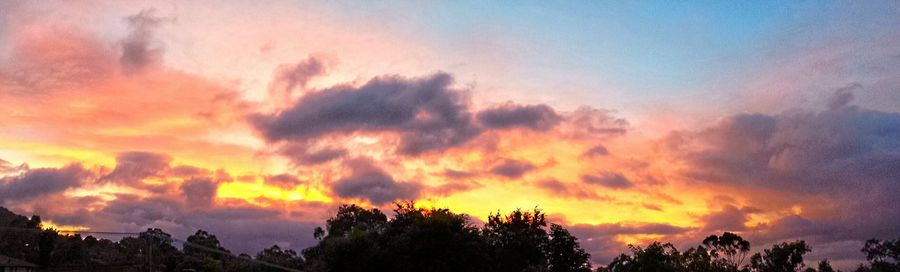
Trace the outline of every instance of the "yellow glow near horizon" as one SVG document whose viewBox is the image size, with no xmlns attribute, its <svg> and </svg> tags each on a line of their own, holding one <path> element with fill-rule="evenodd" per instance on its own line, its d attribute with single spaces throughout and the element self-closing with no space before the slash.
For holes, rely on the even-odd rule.
<svg viewBox="0 0 900 272">
<path fill-rule="evenodd" d="M 86 226 L 64 225 L 56 224 L 49 220 L 42 220 L 41 224 L 41 228 L 45 230 L 55 230 L 61 233 L 72 233 L 82 231 L 88 231 L 92 229 Z"/>
<path fill-rule="evenodd" d="M 324 202 L 328 203 L 333 201 L 322 190 L 309 186 L 299 186 L 289 189 L 284 189 L 268 185 L 258 182 L 229 182 L 221 184 L 218 189 L 217 196 L 220 198 L 235 198 L 255 202 L 254 200 L 261 197 L 278 200 L 287 201 L 299 201 L 297 200 Z"/>
</svg>

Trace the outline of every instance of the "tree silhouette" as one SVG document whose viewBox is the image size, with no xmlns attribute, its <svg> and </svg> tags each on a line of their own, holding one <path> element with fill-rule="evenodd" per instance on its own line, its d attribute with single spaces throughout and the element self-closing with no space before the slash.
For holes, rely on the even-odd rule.
<svg viewBox="0 0 900 272">
<path fill-rule="evenodd" d="M 547 226 L 543 212 L 539 209 L 534 209 L 532 213 L 518 209 L 504 217 L 498 213 L 489 216 L 483 231 L 492 250 L 495 267 L 495 271 L 535 271 L 548 266 L 548 261 L 544 253 L 543 246 L 549 243 L 549 239 L 545 227 Z"/>
<path fill-rule="evenodd" d="M 263 250 L 256 255 L 256 259 L 262 261 L 284 267 L 298 269 L 303 267 L 303 260 L 294 250 L 288 249 L 281 249 L 278 245 L 274 245 L 271 247 Z M 280 269 L 269 267 L 260 268 L 261 271 L 281 271 Z"/>
<path fill-rule="evenodd" d="M 183 247 L 182 251 L 184 255 L 181 261 L 176 268 L 177 272 L 189 269 L 193 269 L 199 271 L 224 271 L 224 261 L 231 252 L 221 246 L 219 241 L 216 236 L 209 233 L 203 230 L 198 230 L 192 235 L 187 237 L 186 242 Z"/>
<path fill-rule="evenodd" d="M 702 247 L 709 251 L 709 255 L 722 265 L 728 271 L 737 271 L 743 263 L 750 249 L 750 243 L 740 236 L 730 232 L 724 232 L 721 236 L 711 235 L 706 238 L 702 241 Z"/>
<path fill-rule="evenodd" d="M 828 260 L 826 259 L 820 262 L 818 266 L 818 272 L 835 272 L 835 271 L 831 266 Z"/>
<path fill-rule="evenodd" d="M 390 271 L 487 271 L 489 264 L 488 256 L 483 254 L 486 244 L 480 235 L 479 229 L 470 224 L 468 216 L 454 213 L 446 209 L 433 208 L 429 209 L 418 208 L 411 202 L 396 203 L 394 211 L 395 217 L 388 223 L 387 227 L 378 240 L 381 250 L 378 255 L 378 259 L 387 260 L 386 267 Z"/>
<path fill-rule="evenodd" d="M 337 214 L 326 222 L 328 236 L 346 236 L 355 231 L 359 231 L 363 232 L 370 231 L 376 231 L 384 226 L 387 222 L 387 218 L 378 208 L 369 210 L 353 204 L 351 205 L 343 205 L 339 207 Z"/>
<path fill-rule="evenodd" d="M 367 210 L 354 204 L 340 206 L 336 215 L 326 221 L 326 231 L 317 229 L 314 235 L 321 239 L 319 243 L 302 251 L 302 255 L 307 261 L 305 270 L 310 271 L 368 271 L 382 264 L 376 258 L 378 250 L 377 237 L 387 223 L 387 217 L 378 209 Z"/>
<path fill-rule="evenodd" d="M 884 241 L 876 239 L 872 239 L 867 241 L 861 251 L 866 254 L 866 258 L 869 263 L 867 266 L 860 266 L 857 270 L 857 272 L 865 272 L 900 271 L 900 239 L 894 240 L 888 240 Z"/>
<path fill-rule="evenodd" d="M 792 272 L 799 271 L 804 267 L 803 260 L 803 255 L 811 251 L 805 242 L 804 241 L 787 242 L 775 245 L 770 249 L 765 249 L 763 254 L 758 253 L 751 256 L 750 267 L 751 271 L 768 272 Z"/>
<path fill-rule="evenodd" d="M 42 229 L 40 216 L 24 217 L 0 207 L 0 254 L 38 264 L 48 271 L 92 271 L 109 268 L 131 271 L 214 271 L 266 272 L 285 271 L 279 267 L 312 272 L 327 271 L 441 271 L 590 272 L 589 255 L 580 246 L 577 238 L 560 225 L 548 223 L 542 210 L 524 211 L 518 208 L 507 215 L 491 214 L 483 227 L 474 226 L 467 215 L 454 213 L 448 209 L 416 207 L 413 202 L 396 203 L 391 219 L 378 209 L 368 209 L 355 205 L 342 205 L 331 219 L 326 220 L 326 226 L 313 232 L 319 240 L 317 245 L 304 249 L 300 255 L 294 250 L 275 245 L 252 256 L 243 253 L 235 257 L 221 245 L 216 236 L 203 230 L 198 230 L 187 238 L 181 251 L 174 246 L 175 239 L 163 230 L 152 228 L 133 236 L 116 241 L 88 236 L 61 234 L 54 230 Z M 613 259 L 608 266 L 597 269 L 603 272 L 796 272 L 835 272 L 827 260 L 820 261 L 816 268 L 804 267 L 803 256 L 811 250 L 804 240 L 778 244 L 751 257 L 749 264 L 740 267 L 750 248 L 750 243 L 737 234 L 726 232 L 720 236 L 710 235 L 696 247 L 681 252 L 670 243 L 654 242 L 644 247 L 629 245 L 629 251 Z M 900 240 L 873 240 L 866 241 L 861 251 L 866 254 L 868 263 L 857 267 L 856 272 L 900 272 Z"/>
<path fill-rule="evenodd" d="M 663 244 L 658 242 L 653 242 L 645 248 L 632 245 L 628 245 L 632 255 L 622 254 L 616 258 L 604 269 L 599 270 L 605 272 L 632 272 L 636 271 L 647 272 L 679 271 L 681 267 L 680 262 L 680 255 L 678 251 L 672 244 L 668 243 Z"/>
<path fill-rule="evenodd" d="M 590 255 L 583 250 L 577 242 L 577 238 L 571 235 L 568 230 L 557 224 L 551 224 L 550 231 L 550 239 L 547 248 L 547 253 L 549 257 L 549 272 L 591 272 Z"/>
<path fill-rule="evenodd" d="M 681 266 L 683 271 L 700 272 L 719 272 L 732 271 L 721 262 L 715 259 L 711 256 L 706 248 L 702 246 L 699 246 L 694 248 L 690 248 L 681 254 Z"/>
<path fill-rule="evenodd" d="M 138 237 L 128 237 L 122 238 L 119 243 L 121 249 L 128 259 L 135 260 L 136 263 L 141 266 L 148 264 L 152 264 L 152 269 L 163 271 L 174 271 L 175 267 L 182 261 L 182 253 L 172 245 L 174 241 L 171 235 L 158 228 L 150 228 L 143 232 L 139 233 Z"/>
<path fill-rule="evenodd" d="M 221 246 L 220 242 L 215 235 L 213 235 L 201 229 L 186 238 L 187 243 L 184 244 L 183 249 L 184 254 L 199 257 L 209 257 L 214 259 L 221 260 L 226 255 L 230 253 L 230 251 Z M 219 251 L 221 252 L 214 252 Z"/>
</svg>

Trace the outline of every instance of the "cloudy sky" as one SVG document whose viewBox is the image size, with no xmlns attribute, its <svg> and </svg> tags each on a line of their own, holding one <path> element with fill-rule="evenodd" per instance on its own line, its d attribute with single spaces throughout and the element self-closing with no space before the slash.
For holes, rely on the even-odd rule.
<svg viewBox="0 0 900 272">
<path fill-rule="evenodd" d="M 692 247 L 708 234 L 735 231 L 750 239 L 756 249 L 781 241 L 804 239 L 813 244 L 812 260 L 827 258 L 844 268 L 862 260 L 861 245 L 867 238 L 894 238 L 900 231 L 900 78 L 900 4 L 894 1 L 832 2 L 466 2 L 255 1 L 251 2 L 0 1 L 0 205 L 22 214 L 41 214 L 53 227 L 110 231 L 135 231 L 158 226 L 182 238 L 200 227 L 220 236 L 226 247 L 250 254 L 275 243 L 297 249 L 313 244 L 312 231 L 343 202 L 390 209 L 392 200 L 416 200 L 423 206 L 448 207 L 482 221 L 489 213 L 538 206 L 573 230 L 598 263 L 606 263 L 629 244 L 661 240 Z"/>
</svg>

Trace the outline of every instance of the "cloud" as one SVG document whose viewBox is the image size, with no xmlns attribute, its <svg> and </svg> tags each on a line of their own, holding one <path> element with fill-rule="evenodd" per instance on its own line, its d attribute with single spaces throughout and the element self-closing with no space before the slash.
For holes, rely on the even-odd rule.
<svg viewBox="0 0 900 272">
<path fill-rule="evenodd" d="M 459 91 L 450 89 L 453 78 L 444 72 L 422 78 L 406 78 L 398 76 L 388 76 L 376 78 L 359 87 L 340 86 L 311 93 L 304 96 L 293 106 L 271 115 L 255 114 L 250 117 L 251 123 L 270 141 L 306 141 L 330 134 L 344 134 L 356 132 L 391 132 L 400 134 L 400 142 L 396 152 L 406 155 L 415 155 L 431 151 L 442 150 L 462 144 L 476 136 L 482 131 L 473 124 L 467 103 Z"/>
<path fill-rule="evenodd" d="M 428 194 L 443 196 L 448 196 L 456 193 L 469 191 L 476 188 L 484 186 L 482 184 L 472 181 L 451 181 L 440 185 L 431 187 L 427 187 Z"/>
<path fill-rule="evenodd" d="M 608 188 L 617 189 L 625 189 L 633 187 L 634 184 L 626 177 L 620 173 L 609 172 L 605 172 L 597 175 L 582 175 L 581 178 L 582 182 L 590 184 L 603 186 Z"/>
<path fill-rule="evenodd" d="M 6 124 L 9 131 L 39 131 L 41 147 L 57 157 L 53 164 L 84 159 L 73 155 L 89 153 L 106 155 L 124 150 L 162 151 L 178 155 L 192 154 L 192 161 L 210 161 L 200 157 L 215 152 L 218 159 L 227 153 L 229 160 L 249 161 L 254 152 L 243 146 L 223 142 L 219 136 L 213 139 L 207 135 L 223 132 L 234 133 L 225 128 L 241 127 L 247 105 L 236 92 L 204 78 L 184 72 L 180 69 L 170 69 L 150 63 L 140 64 L 141 54 L 156 54 L 151 59 L 162 58 L 161 54 L 150 39 L 142 38 L 142 31 L 153 32 L 156 17 L 146 11 L 124 21 L 132 21 L 131 34 L 120 42 L 115 41 L 116 37 L 98 36 L 75 25 L 59 25 L 43 20 L 23 20 L 11 31 L 1 47 L 5 48 L 0 61 L 0 123 Z M 25 154 L 33 151 L 21 143 L 35 139 L 20 137 L 8 132 L 0 136 L 4 142 L 11 141 L 8 150 Z M 141 66 L 142 73 L 121 72 Z"/>
<path fill-rule="evenodd" d="M 302 184 L 304 183 L 301 180 L 294 176 L 287 174 L 279 174 L 277 175 L 272 175 L 266 176 L 264 180 L 266 184 L 273 185 L 286 189 L 290 189 Z"/>
<path fill-rule="evenodd" d="M 829 109 L 835 109 L 847 106 L 854 98 L 853 90 L 861 89 L 862 85 L 854 82 L 842 88 L 837 89 L 832 97 L 829 99 L 828 106 Z"/>
<path fill-rule="evenodd" d="M 587 157 L 605 156 L 609 155 L 609 151 L 608 150 L 605 146 L 598 144 L 589 149 L 583 153 L 582 152 L 582 156 Z"/>
<path fill-rule="evenodd" d="M 535 186 L 544 190 L 554 195 L 564 197 L 571 197 L 579 199 L 592 199 L 601 198 L 593 191 L 580 187 L 576 184 L 566 184 L 556 179 L 550 178 L 548 179 L 544 179 L 535 183 Z"/>
<path fill-rule="evenodd" d="M 212 175 L 212 172 L 206 169 L 202 168 L 184 165 L 179 165 L 170 168 L 167 174 L 172 176 L 184 178 L 188 178 L 202 176 L 208 176 Z"/>
<path fill-rule="evenodd" d="M 319 223 L 320 218 L 304 218 L 309 221 L 299 221 L 284 217 L 282 211 L 243 204 L 227 206 L 212 206 L 199 209 L 185 206 L 185 203 L 166 197 L 141 197 L 134 195 L 117 195 L 117 198 L 108 202 L 106 208 L 97 211 L 89 212 L 79 215 L 82 221 L 99 229 L 112 229 L 126 231 L 143 231 L 150 227 L 161 227 L 178 238 L 184 239 L 198 229 L 204 229 L 216 235 L 221 239 L 224 246 L 238 253 L 255 253 L 274 244 L 299 250 L 315 243 L 312 232 Z M 293 205 L 303 205 L 308 212 L 326 207 L 313 206 L 298 202 Z M 301 235 L 285 235 L 287 232 Z"/>
<path fill-rule="evenodd" d="M 171 160 L 169 156 L 163 154 L 147 152 L 124 152 L 117 155 L 116 160 L 116 166 L 113 171 L 101 178 L 101 181 L 109 181 L 135 185 L 140 183 L 147 178 L 156 176 L 168 168 Z"/>
<path fill-rule="evenodd" d="M 293 164 L 297 166 L 304 166 L 321 164 L 343 157 L 347 155 L 347 150 L 339 148 L 333 148 L 327 147 L 316 150 L 311 150 L 308 146 L 301 144 L 289 144 L 280 149 L 279 153 L 290 159 Z"/>
<path fill-rule="evenodd" d="M 291 92 L 298 87 L 304 88 L 308 82 L 315 77 L 325 74 L 327 68 L 324 62 L 316 57 L 310 56 L 309 58 L 293 64 L 282 64 L 277 67 L 274 78 L 270 87 L 270 91 L 277 94 L 275 98 L 282 99 L 286 102 L 291 101 Z"/>
<path fill-rule="evenodd" d="M 741 114 L 730 116 L 703 130 L 674 132 L 663 143 L 670 159 L 683 167 L 677 173 L 692 182 L 711 183 L 748 195 L 747 200 L 755 206 L 766 205 L 781 209 L 782 215 L 767 223 L 752 227 L 756 239 L 762 241 L 803 238 L 815 247 L 823 243 L 841 243 L 860 242 L 873 237 L 887 238 L 900 232 L 900 210 L 896 209 L 900 185 L 900 113 L 871 110 L 852 105 L 853 91 L 862 87 L 854 84 L 836 91 L 825 109 L 819 111 L 796 109 L 774 114 Z M 744 229 L 749 211 L 727 204 L 723 210 L 701 217 L 706 229 Z"/>
<path fill-rule="evenodd" d="M 77 29 L 53 27 L 38 25 L 19 28 L 9 33 L 10 37 L 15 37 L 9 45 L 11 53 L 8 58 L 3 58 L 0 64 L 0 96 L 11 95 L 26 97 L 33 97 L 86 86 L 103 80 L 111 75 L 116 65 L 114 56 L 98 42 Z"/>
<path fill-rule="evenodd" d="M 0 176 L 1 176 L 5 174 L 13 173 L 21 171 L 28 170 L 28 165 L 23 163 L 17 166 L 12 165 L 11 163 L 2 159 L 0 159 Z"/>
<path fill-rule="evenodd" d="M 207 207 L 212 205 L 214 200 L 215 200 L 218 187 L 216 183 L 210 179 L 206 178 L 193 178 L 186 180 L 181 184 L 180 188 L 182 196 L 186 199 L 188 205 L 192 207 Z"/>
<path fill-rule="evenodd" d="M 647 209 L 649 210 L 660 211 L 660 212 L 664 211 L 662 207 L 658 205 L 646 203 L 642 203 L 642 206 Z"/>
<path fill-rule="evenodd" d="M 615 223 L 613 224 L 600 224 L 596 225 L 582 224 L 575 224 L 566 227 L 574 236 L 578 237 L 580 243 L 585 250 L 590 253 L 593 261 L 604 265 L 609 263 L 612 259 L 623 252 L 627 249 L 626 245 L 616 240 L 616 236 L 621 235 L 679 235 L 687 233 L 694 229 L 658 223 L 635 223 L 627 224 Z"/>
<path fill-rule="evenodd" d="M 119 60 L 123 68 L 127 72 L 138 72 L 143 70 L 147 67 L 161 64 L 162 60 L 162 45 L 154 44 L 155 34 L 156 29 L 163 20 L 159 17 L 155 16 L 155 10 L 151 9 L 147 9 L 126 18 L 131 32 L 126 38 L 121 41 L 121 55 Z"/>
<path fill-rule="evenodd" d="M 480 111 L 476 116 L 480 123 L 486 127 L 491 128 L 502 128 L 522 127 L 540 131 L 545 131 L 550 129 L 557 125 L 563 118 L 556 113 L 554 109 L 546 105 L 517 105 L 509 102 L 501 106 Z"/>
<path fill-rule="evenodd" d="M 527 161 L 522 160 L 504 159 L 497 163 L 490 168 L 489 171 L 491 173 L 509 178 L 520 178 L 528 172 L 537 169 L 535 165 Z"/>
<path fill-rule="evenodd" d="M 703 230 L 712 232 L 727 231 L 742 231 L 747 229 L 746 223 L 749 221 L 749 216 L 753 210 L 751 209 L 740 209 L 732 205 L 726 205 L 721 209 L 700 217 L 700 221 L 704 224 Z"/>
<path fill-rule="evenodd" d="M 360 160 L 350 161 L 348 166 L 352 168 L 352 174 L 348 177 L 343 178 L 339 180 L 332 185 L 332 191 L 340 197 L 349 198 L 359 198 L 366 199 L 376 205 L 380 205 L 395 200 L 412 200 L 417 198 L 420 194 L 421 186 L 415 183 L 401 182 L 397 182 L 387 173 L 373 165 L 370 161 Z"/>
<path fill-rule="evenodd" d="M 567 137 L 579 139 L 589 139 L 604 138 L 626 134 L 630 126 L 629 122 L 624 119 L 615 117 L 612 111 L 608 110 L 598 109 L 584 106 L 579 108 L 572 112 L 564 114 L 564 121 L 560 126 L 560 131 Z"/>
<path fill-rule="evenodd" d="M 442 174 L 442 176 L 452 179 L 465 179 L 477 177 L 480 174 L 467 171 L 463 171 L 450 169 L 446 169 Z"/>
<path fill-rule="evenodd" d="M 48 195 L 64 191 L 71 188 L 77 187 L 84 183 L 88 178 L 92 177 L 92 173 L 85 169 L 79 164 L 71 164 L 60 168 L 39 168 L 27 170 L 16 176 L 8 176 L 0 178 L 0 203 L 10 203 L 16 201 L 25 201 L 36 197 Z"/>
<path fill-rule="evenodd" d="M 874 111 L 847 105 L 818 112 L 795 110 L 774 115 L 754 114 L 743 114 L 730 117 L 701 132 L 677 134 L 678 141 L 672 141 L 673 150 L 678 159 L 689 164 L 690 168 L 685 171 L 686 176 L 703 181 L 752 187 L 779 188 L 802 193 L 845 193 L 875 188 L 894 190 L 900 169 L 896 167 L 900 162 L 900 113 Z"/>
</svg>

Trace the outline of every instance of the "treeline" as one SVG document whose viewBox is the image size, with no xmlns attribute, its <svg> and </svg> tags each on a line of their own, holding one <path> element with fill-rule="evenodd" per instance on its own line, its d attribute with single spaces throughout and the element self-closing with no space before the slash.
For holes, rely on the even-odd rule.
<svg viewBox="0 0 900 272">
<path fill-rule="evenodd" d="M 26 217 L 14 214 L 0 206 L 0 254 L 34 263 L 50 271 L 353 271 L 487 271 L 512 272 L 535 271 L 560 272 L 566 271 L 635 272 L 651 271 L 718 272 L 834 272 L 827 260 L 807 268 L 802 257 L 812 249 L 803 241 L 783 243 L 750 256 L 750 243 L 734 233 L 708 236 L 697 246 L 681 252 L 671 244 L 655 242 L 645 247 L 631 246 L 629 252 L 621 254 L 605 266 L 593 269 L 589 260 L 590 256 L 564 227 L 546 222 L 544 213 L 538 209 L 529 211 L 517 210 L 507 214 L 492 214 L 482 227 L 475 226 L 466 215 L 454 213 L 447 209 L 426 209 L 415 207 L 413 203 L 398 203 L 391 218 L 378 209 L 367 209 L 354 205 L 342 205 L 333 217 L 327 220 L 324 228 L 317 228 L 313 234 L 319 244 L 298 252 L 273 246 L 252 256 L 244 254 L 235 255 L 221 245 L 215 235 L 199 230 L 182 242 L 159 229 L 150 229 L 132 237 L 125 237 L 118 241 L 78 235 L 65 235 L 53 230 L 43 230 L 39 216 Z M 900 239 L 892 241 L 869 240 L 862 249 L 869 263 L 858 265 L 857 272 L 900 271 Z"/>
</svg>

